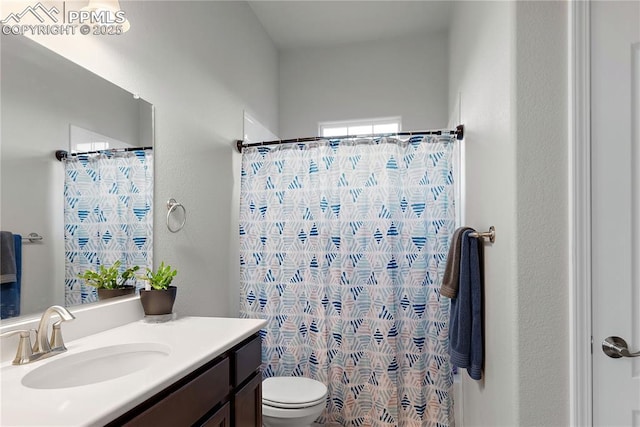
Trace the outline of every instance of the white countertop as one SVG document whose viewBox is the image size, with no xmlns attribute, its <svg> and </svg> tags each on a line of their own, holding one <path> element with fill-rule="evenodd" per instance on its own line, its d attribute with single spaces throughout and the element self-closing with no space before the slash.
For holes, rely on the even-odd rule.
<svg viewBox="0 0 640 427">
<path fill-rule="evenodd" d="M 185 317 L 164 323 L 148 323 L 142 320 L 66 343 L 67 352 L 47 359 L 20 366 L 13 366 L 10 361 L 0 365 L 1 398 L 0 426 L 72 426 L 103 425 L 123 414 L 258 331 L 267 323 L 262 320 L 250 319 L 196 317 Z M 81 352 L 105 346 L 140 342 L 165 344 L 171 348 L 169 355 L 145 368 L 125 376 L 89 385 L 49 390 L 35 389 L 24 386 L 21 381 L 25 375 L 43 365 Z"/>
</svg>

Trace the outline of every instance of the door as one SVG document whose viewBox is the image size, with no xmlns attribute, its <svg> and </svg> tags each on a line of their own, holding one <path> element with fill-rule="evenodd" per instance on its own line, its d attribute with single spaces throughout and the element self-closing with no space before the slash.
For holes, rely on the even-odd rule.
<svg viewBox="0 0 640 427">
<path fill-rule="evenodd" d="M 609 357 L 603 352 L 602 343 L 607 337 L 616 336 L 627 341 L 630 353 L 640 351 L 640 1 L 592 1 L 591 6 L 591 127 L 592 149 L 592 241 L 593 423 L 597 426 L 640 426 L 640 357 Z"/>
</svg>

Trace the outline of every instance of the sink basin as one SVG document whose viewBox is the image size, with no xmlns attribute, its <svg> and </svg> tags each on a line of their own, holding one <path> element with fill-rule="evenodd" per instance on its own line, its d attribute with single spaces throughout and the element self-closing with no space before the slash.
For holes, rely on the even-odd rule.
<svg viewBox="0 0 640 427">
<path fill-rule="evenodd" d="M 66 356 L 57 360 L 53 360 L 33 370 L 22 378 L 22 384 L 27 387 L 37 389 L 54 389 L 75 387 L 93 384 L 118 378 L 144 369 L 168 356 L 170 352 L 170 346 L 157 343 L 130 343 L 103 347 Z"/>
</svg>

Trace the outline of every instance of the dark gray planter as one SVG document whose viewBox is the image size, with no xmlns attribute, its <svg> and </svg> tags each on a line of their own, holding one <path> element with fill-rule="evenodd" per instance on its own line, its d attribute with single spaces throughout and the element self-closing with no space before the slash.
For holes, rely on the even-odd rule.
<svg viewBox="0 0 640 427">
<path fill-rule="evenodd" d="M 176 297 L 177 289 L 175 286 L 169 286 L 167 290 L 140 290 L 140 300 L 142 304 L 145 315 L 162 315 L 171 314 Z"/>
<path fill-rule="evenodd" d="M 103 300 L 111 298 L 132 295 L 135 293 L 135 286 L 127 285 L 122 288 L 114 289 L 98 288 L 97 291 L 99 300 Z"/>
</svg>

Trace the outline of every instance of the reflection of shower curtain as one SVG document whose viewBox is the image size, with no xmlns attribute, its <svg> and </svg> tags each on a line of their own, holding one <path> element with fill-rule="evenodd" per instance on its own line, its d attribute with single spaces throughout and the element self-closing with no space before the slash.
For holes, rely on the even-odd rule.
<svg viewBox="0 0 640 427">
<path fill-rule="evenodd" d="M 81 155 L 65 160 L 64 218 L 65 226 L 65 304 L 70 305 L 95 301 L 97 297 L 95 288 L 85 285 L 78 275 L 88 269 L 94 270 L 100 265 L 109 266 L 120 259 L 123 269 L 137 265 L 143 268 L 152 266 L 152 252 L 153 158 L 152 150 L 123 152 L 92 155 Z"/>
<path fill-rule="evenodd" d="M 420 136 L 405 142 L 383 139 L 372 142 L 360 140 L 325 141 L 312 144 L 243 148 L 240 221 L 241 255 L 241 316 L 263 318 L 269 322 L 263 333 L 263 376 L 308 376 L 329 385 L 329 398 L 321 421 L 353 426 L 447 426 L 453 419 L 451 392 L 452 377 L 448 354 L 448 301 L 438 293 L 454 222 L 454 194 L 452 168 L 453 136 Z"/>
</svg>

